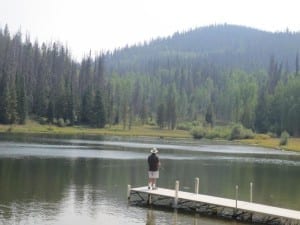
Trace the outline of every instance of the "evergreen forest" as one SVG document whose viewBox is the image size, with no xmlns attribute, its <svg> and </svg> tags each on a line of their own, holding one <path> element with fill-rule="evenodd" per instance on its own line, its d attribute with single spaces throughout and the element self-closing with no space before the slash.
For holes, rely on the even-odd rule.
<svg viewBox="0 0 300 225">
<path fill-rule="evenodd" d="M 168 37 L 154 39 L 150 41 L 102 53 L 98 55 L 87 54 L 79 61 L 74 60 L 68 48 L 58 42 L 48 43 L 32 42 L 28 35 L 24 37 L 22 33 L 10 34 L 8 26 L 0 29 L 0 124 L 24 124 L 28 118 L 37 120 L 41 122 L 62 125 L 83 125 L 100 128 L 117 124 L 122 125 L 124 129 L 130 129 L 133 124 L 151 124 L 164 129 L 181 129 L 183 124 L 199 122 L 211 126 L 231 124 L 240 124 L 259 133 L 271 132 L 277 134 L 285 131 L 294 136 L 300 136 L 300 82 L 299 61 L 300 33 L 287 31 L 273 33 L 246 27 L 225 24 L 198 28 L 174 34 Z"/>
</svg>

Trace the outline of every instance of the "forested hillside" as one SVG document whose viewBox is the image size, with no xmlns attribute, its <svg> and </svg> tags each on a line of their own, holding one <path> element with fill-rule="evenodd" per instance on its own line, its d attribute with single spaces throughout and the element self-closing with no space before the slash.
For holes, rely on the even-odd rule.
<svg viewBox="0 0 300 225">
<path fill-rule="evenodd" d="M 273 132 L 278 134 L 285 130 L 294 135 L 300 135 L 300 82 L 298 53 L 300 45 L 300 34 L 291 32 L 271 33 L 244 27 L 228 25 L 219 25 L 200 28 L 182 33 L 177 33 L 170 37 L 156 39 L 151 42 L 116 50 L 93 58 L 90 54 L 83 58 L 81 62 L 74 61 L 67 48 L 57 42 L 44 44 L 32 43 L 28 37 L 23 42 L 21 33 L 11 35 L 7 27 L 0 31 L 0 123 L 25 123 L 28 116 L 36 118 L 45 123 L 56 123 L 62 125 L 84 124 L 97 127 L 115 124 L 122 124 L 124 128 L 130 128 L 132 124 L 141 124 L 148 123 L 155 124 L 162 128 L 177 129 L 191 121 L 213 125 L 218 124 L 239 123 L 258 132 Z"/>
<path fill-rule="evenodd" d="M 22 34 L 18 33 L 14 35 L 10 35 L 7 25 L 4 30 L 0 30 L 0 123 L 7 124 L 18 123 L 22 124 L 26 122 L 26 117 L 30 116 L 37 119 L 43 123 L 55 123 L 61 125 L 86 124 L 102 128 L 105 124 L 105 113 L 103 103 L 104 84 L 103 65 L 102 56 L 98 56 L 92 59 L 90 55 L 86 57 L 79 63 L 73 60 L 67 48 L 56 42 L 45 44 L 31 43 L 30 38 L 26 36 L 24 44 L 22 41 Z"/>
<path fill-rule="evenodd" d="M 239 26 L 225 25 L 219 25 L 200 28 L 182 33 L 177 33 L 170 37 L 158 39 L 139 45 L 118 50 L 106 56 L 106 73 L 112 81 L 124 86 L 121 90 L 126 90 L 128 94 L 137 97 L 131 97 L 127 101 L 132 101 L 130 108 L 135 117 L 143 118 L 145 108 L 149 115 L 156 115 L 156 122 L 162 127 L 166 126 L 173 128 L 183 121 L 190 121 L 201 120 L 210 123 L 226 123 L 230 122 L 239 123 L 258 132 L 266 132 L 270 131 L 279 134 L 283 129 L 294 135 L 299 133 L 300 125 L 300 116 L 299 65 L 298 53 L 300 45 L 300 33 L 292 33 L 287 31 L 278 33 L 272 33 Z"/>
</svg>

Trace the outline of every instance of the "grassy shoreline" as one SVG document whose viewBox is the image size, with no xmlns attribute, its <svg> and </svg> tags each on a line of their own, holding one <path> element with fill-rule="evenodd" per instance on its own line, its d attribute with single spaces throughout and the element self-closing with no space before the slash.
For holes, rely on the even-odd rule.
<svg viewBox="0 0 300 225">
<path fill-rule="evenodd" d="M 65 127 L 60 127 L 52 125 L 42 125 L 38 123 L 33 121 L 29 121 L 26 125 L 0 125 L 0 133 L 10 134 L 8 133 L 17 134 L 34 134 L 57 135 L 66 135 L 93 136 L 101 135 L 108 136 L 117 136 L 140 137 L 146 137 L 169 138 L 175 138 L 192 139 L 192 135 L 189 131 L 179 130 L 170 130 L 164 129 L 162 130 L 156 127 L 147 125 L 141 126 L 132 126 L 131 130 L 124 130 L 122 126 L 113 126 L 100 129 L 81 126 Z M 232 142 L 236 143 L 237 142 L 244 145 L 252 145 L 276 149 L 279 149 L 293 151 L 300 151 L 300 138 L 290 138 L 286 146 L 279 146 L 280 138 L 272 138 L 265 135 L 256 135 L 253 139 L 237 140 Z"/>
<path fill-rule="evenodd" d="M 191 138 L 189 131 L 177 130 L 173 131 L 165 129 L 162 130 L 156 127 L 148 125 L 133 126 L 130 130 L 126 129 L 125 131 L 121 125 L 108 127 L 101 129 L 82 126 L 74 126 L 60 127 L 53 125 L 42 125 L 35 122 L 31 121 L 23 125 L 0 125 L 0 133 L 29 134 L 35 134 L 72 135 L 80 135 L 93 136 L 97 135 L 128 136 L 143 136 L 148 137 L 171 138 Z"/>
<path fill-rule="evenodd" d="M 255 137 L 257 138 L 251 139 L 239 140 L 240 143 L 248 145 L 252 145 L 264 147 L 268 148 L 279 149 L 289 151 L 295 151 L 300 152 L 300 138 L 289 138 L 288 143 L 287 145 L 279 145 L 280 139 L 281 138 L 272 138 L 262 139 Z"/>
</svg>

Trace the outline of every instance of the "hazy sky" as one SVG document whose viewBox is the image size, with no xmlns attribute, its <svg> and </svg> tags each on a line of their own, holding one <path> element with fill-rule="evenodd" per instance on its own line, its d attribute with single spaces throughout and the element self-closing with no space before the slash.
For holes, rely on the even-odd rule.
<svg viewBox="0 0 300 225">
<path fill-rule="evenodd" d="M 11 33 L 15 33 L 19 28 L 24 33 L 29 33 L 33 41 L 37 39 L 39 43 L 59 40 L 71 49 L 73 56 L 80 57 L 91 49 L 94 52 L 112 49 L 138 43 L 158 37 L 168 36 L 177 31 L 183 31 L 192 28 L 215 24 L 224 24 L 222 23 L 244 25 L 269 31 L 283 31 L 287 28 L 292 31 L 300 31 L 300 2 L 296 0 L 213 0 L 128 0 L 0 0 L 0 28 L 8 23 Z"/>
</svg>

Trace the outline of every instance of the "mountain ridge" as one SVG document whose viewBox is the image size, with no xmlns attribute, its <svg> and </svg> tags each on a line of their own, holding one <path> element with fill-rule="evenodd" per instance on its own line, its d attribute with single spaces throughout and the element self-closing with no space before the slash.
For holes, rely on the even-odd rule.
<svg viewBox="0 0 300 225">
<path fill-rule="evenodd" d="M 135 45 L 130 47 L 126 47 L 115 51 L 107 57 L 109 63 L 111 59 L 115 59 L 126 67 L 135 67 L 126 59 L 130 58 L 134 59 L 136 64 L 148 62 L 155 58 L 165 61 L 166 56 L 170 60 L 175 57 L 185 60 L 187 59 L 205 61 L 209 63 L 213 63 L 226 68 L 240 68 L 249 71 L 254 71 L 267 68 L 271 57 L 275 57 L 280 62 L 286 65 L 290 71 L 293 67 L 295 57 L 299 50 L 300 46 L 300 32 L 270 32 L 244 26 L 224 24 L 225 25 L 212 25 L 193 29 L 181 33 L 177 32 L 168 37 L 155 39 L 142 45 Z M 110 63 L 110 67 L 115 64 L 114 60 Z"/>
</svg>

